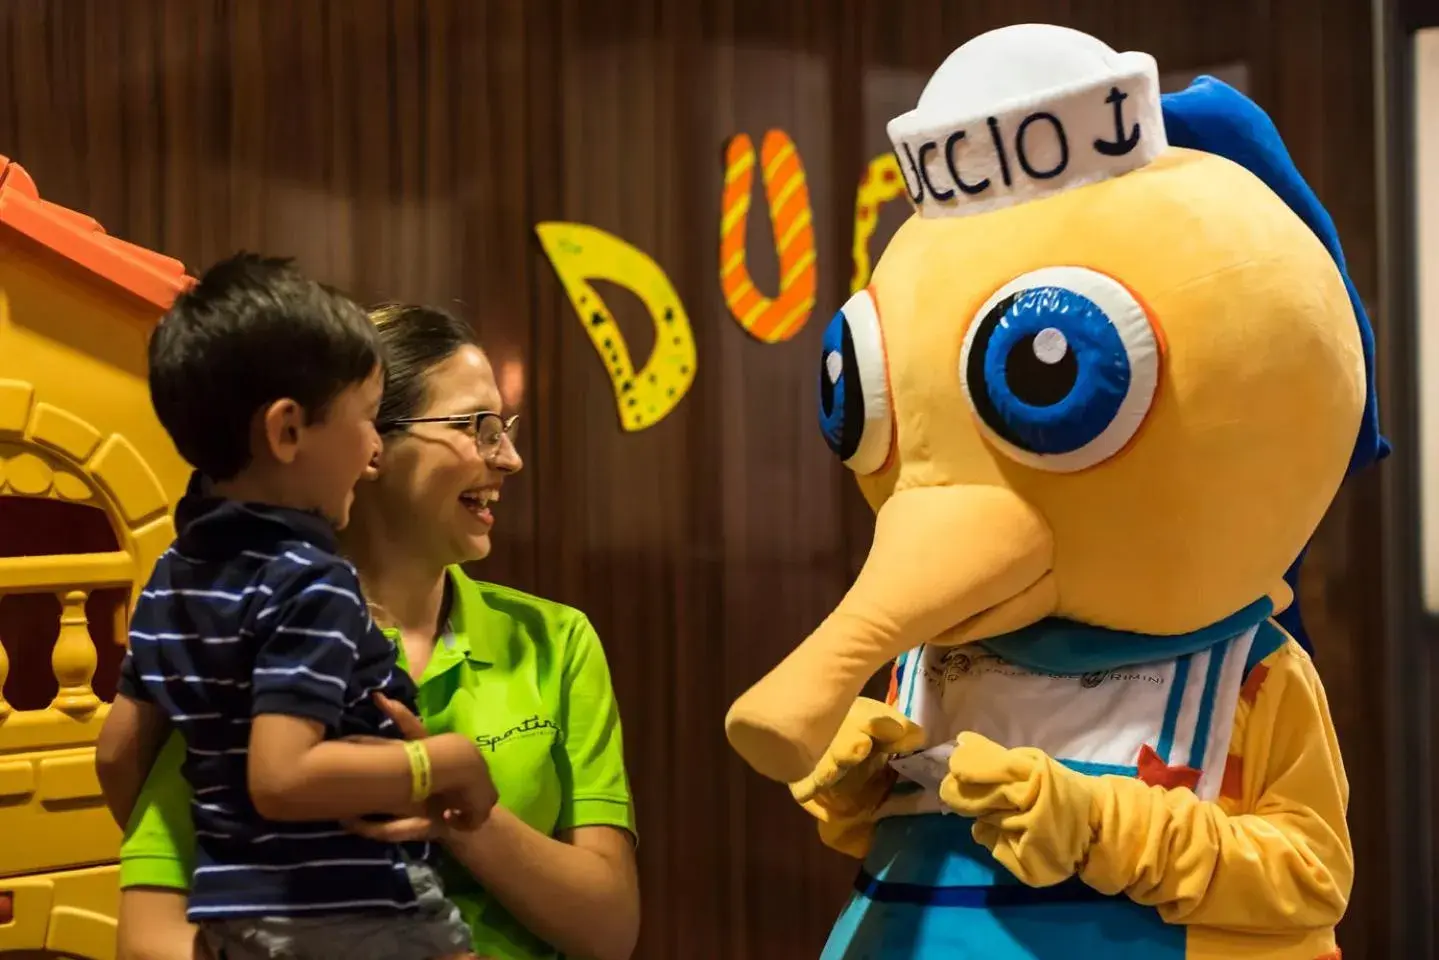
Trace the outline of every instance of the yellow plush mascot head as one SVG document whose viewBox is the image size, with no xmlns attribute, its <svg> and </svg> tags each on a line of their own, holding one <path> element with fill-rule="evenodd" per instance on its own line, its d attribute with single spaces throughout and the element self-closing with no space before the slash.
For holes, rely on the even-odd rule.
<svg viewBox="0 0 1439 960">
<path fill-rule="evenodd" d="M 825 333 L 820 426 L 878 513 L 874 541 L 861 575 L 837 609 L 795 651 L 734 704 L 726 724 L 732 745 L 761 774 L 789 782 L 808 774 L 853 700 L 878 668 L 916 644 L 985 642 L 1019 663 L 1138 662 L 1172 654 L 1216 626 L 1283 611 L 1293 598 L 1286 580 L 1348 471 L 1380 455 L 1372 387 L 1372 339 L 1327 216 L 1294 168 L 1268 117 L 1235 90 L 1209 78 L 1161 99 L 1155 61 L 1058 26 L 1022 25 L 987 33 L 958 48 L 935 73 L 914 109 L 888 126 L 916 211 L 887 246 L 868 288 L 850 299 Z"/>
</svg>

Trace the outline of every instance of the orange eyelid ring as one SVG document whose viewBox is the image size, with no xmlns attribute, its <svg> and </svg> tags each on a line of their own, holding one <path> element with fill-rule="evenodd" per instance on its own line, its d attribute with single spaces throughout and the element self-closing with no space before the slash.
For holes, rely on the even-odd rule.
<svg viewBox="0 0 1439 960">
<path fill-rule="evenodd" d="M 897 458 L 897 438 L 892 430 L 891 442 L 889 451 L 883 464 L 879 468 L 864 476 L 876 476 L 882 474 L 892 466 Z"/>
<path fill-rule="evenodd" d="M 1130 285 L 1120 278 L 1096 269 L 1095 272 L 1108 276 L 1123 287 L 1134 299 L 1143 311 L 1153 333 L 1158 354 L 1158 372 L 1156 388 L 1157 394 L 1159 384 L 1163 383 L 1167 362 L 1167 340 L 1163 326 L 1157 314 L 1142 295 Z M 1148 426 L 1153 408 L 1152 402 L 1130 439 L 1109 459 L 1114 459 L 1123 455 L 1125 451 L 1136 445 Z"/>
<path fill-rule="evenodd" d="M 876 296 L 871 284 L 851 295 L 837 313 L 835 320 L 842 318 L 858 369 L 855 371 L 863 400 L 864 420 L 858 445 L 843 462 L 857 476 L 872 476 L 883 471 L 894 459 L 896 427 L 894 403 L 889 373 L 889 359 Z"/>
<path fill-rule="evenodd" d="M 898 436 L 898 426 L 895 408 L 888 348 L 884 333 L 883 315 L 878 298 L 871 282 L 862 289 L 869 297 L 874 306 L 879 334 L 878 340 L 884 373 L 884 382 L 889 399 L 890 433 L 890 443 L 884 459 L 880 465 L 871 471 L 859 475 L 869 477 L 881 475 L 892 466 L 897 458 Z"/>
<path fill-rule="evenodd" d="M 1134 299 L 1139 305 L 1148 321 L 1155 338 L 1156 346 L 1160 355 L 1161 365 L 1160 375 L 1162 380 L 1163 373 L 1162 364 L 1167 355 L 1167 340 L 1163 326 L 1157 314 L 1141 294 L 1121 278 L 1093 268 L 1087 268 L 1109 277 L 1124 288 Z"/>
<path fill-rule="evenodd" d="M 886 389 L 890 397 L 890 445 L 883 464 L 866 476 L 875 476 L 883 473 L 892 466 L 897 458 L 898 438 L 898 422 L 894 399 L 892 374 L 887 342 L 884 333 L 884 320 L 878 297 L 875 295 L 872 282 L 865 287 L 874 305 L 880 333 L 879 341 L 885 376 Z"/>
<path fill-rule="evenodd" d="M 1164 378 L 1167 366 L 1167 340 L 1163 326 L 1157 314 L 1138 291 L 1118 277 L 1111 277 L 1128 291 L 1142 309 L 1153 333 L 1158 354 L 1158 367 L 1156 389 L 1156 396 Z M 1149 415 L 1153 410 L 1153 402 L 1150 406 L 1131 437 L 1110 459 L 1118 458 L 1139 442 L 1151 420 Z"/>
</svg>

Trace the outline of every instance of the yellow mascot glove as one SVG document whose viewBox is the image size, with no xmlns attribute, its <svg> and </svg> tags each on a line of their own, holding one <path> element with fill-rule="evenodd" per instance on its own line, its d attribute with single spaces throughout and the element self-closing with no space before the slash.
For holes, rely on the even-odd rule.
<svg viewBox="0 0 1439 960">
<path fill-rule="evenodd" d="M 1291 640 L 1265 660 L 1252 706 L 1244 705 L 1236 737 L 1242 747 L 1242 773 L 1236 795 L 1222 803 L 1201 801 L 1190 789 L 1164 789 L 1131 777 L 1078 775 L 1034 748 L 1006 749 L 970 731 L 959 736 L 940 796 L 955 811 L 976 819 L 972 835 L 1021 881 L 1032 886 L 1052 885 L 1073 874 L 1102 894 L 1121 894 L 1138 903 L 1155 907 L 1165 922 L 1283 934 L 1331 929 L 1344 914 L 1353 880 L 1353 855 L 1345 818 L 1348 786 L 1324 690 L 1307 655 Z"/>
<path fill-rule="evenodd" d="M 897 775 L 886 763 L 891 755 L 917 749 L 924 744 L 924 731 L 896 709 L 880 701 L 862 697 L 853 704 L 832 743 L 810 775 L 790 785 L 792 796 L 818 821 L 821 840 L 832 849 L 861 860 L 866 856 L 872 839 L 874 813 L 886 797 Z"/>
<path fill-rule="evenodd" d="M 959 736 L 949 762 L 949 773 L 940 786 L 940 798 L 955 811 L 975 820 L 972 836 L 1023 883 L 1036 887 L 1052 886 L 1073 876 L 1087 855 L 1092 838 L 1090 819 L 1095 779 L 1072 771 L 1035 748 L 1007 749 L 978 734 L 967 731 Z"/>
</svg>

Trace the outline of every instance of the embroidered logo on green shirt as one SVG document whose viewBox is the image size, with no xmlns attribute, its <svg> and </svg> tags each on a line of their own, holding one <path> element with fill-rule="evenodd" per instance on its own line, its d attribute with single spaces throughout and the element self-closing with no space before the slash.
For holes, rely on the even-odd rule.
<svg viewBox="0 0 1439 960">
<path fill-rule="evenodd" d="M 557 741 L 562 743 L 564 739 L 562 730 L 553 720 L 547 719 L 541 720 L 538 715 L 532 715 L 520 723 L 496 735 L 480 735 L 473 738 L 480 748 L 494 752 L 497 747 L 513 739 L 519 739 L 544 734 L 546 730 L 552 730 Z"/>
</svg>

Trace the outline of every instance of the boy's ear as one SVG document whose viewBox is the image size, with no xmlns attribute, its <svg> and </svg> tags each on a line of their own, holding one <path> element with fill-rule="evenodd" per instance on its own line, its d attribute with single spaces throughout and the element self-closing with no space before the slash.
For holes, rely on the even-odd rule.
<svg viewBox="0 0 1439 960">
<path fill-rule="evenodd" d="M 267 453 L 270 458 L 281 464 L 291 464 L 297 456 L 301 435 L 306 419 L 303 407 L 296 401 L 286 398 L 275 401 L 261 410 L 256 419 L 256 453 Z"/>
</svg>

